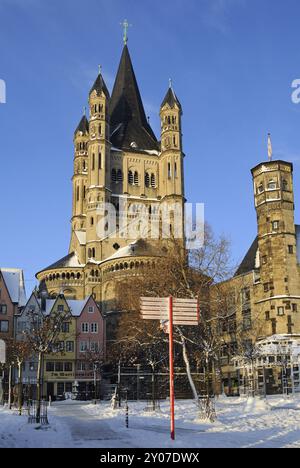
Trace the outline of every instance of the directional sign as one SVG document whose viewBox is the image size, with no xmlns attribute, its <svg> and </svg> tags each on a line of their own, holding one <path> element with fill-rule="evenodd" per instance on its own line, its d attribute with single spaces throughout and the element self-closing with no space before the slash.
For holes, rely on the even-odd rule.
<svg viewBox="0 0 300 468">
<path fill-rule="evenodd" d="M 5 364 L 6 362 L 6 345 L 4 341 L 2 340 L 0 340 L 0 364 Z"/>
<path fill-rule="evenodd" d="M 197 299 L 179 299 L 171 297 L 167 298 L 160 298 L 140 297 L 141 317 L 146 320 L 159 320 L 165 333 L 169 334 L 169 358 L 170 380 L 170 402 L 171 424 L 171 439 L 175 441 L 175 402 L 174 379 L 174 354 L 173 331 L 173 325 L 196 326 L 200 323 L 199 304 Z"/>
<path fill-rule="evenodd" d="M 200 319 L 199 314 L 199 307 L 197 299 L 181 299 L 173 298 L 173 325 L 180 325 L 191 326 L 199 324 Z M 141 315 L 143 319 L 150 320 L 157 320 L 164 321 L 169 319 L 169 298 L 149 298 L 141 297 Z"/>
</svg>

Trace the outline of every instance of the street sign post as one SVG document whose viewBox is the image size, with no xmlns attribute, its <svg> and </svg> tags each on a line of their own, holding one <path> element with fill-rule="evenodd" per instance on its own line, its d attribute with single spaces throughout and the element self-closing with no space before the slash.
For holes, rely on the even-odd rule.
<svg viewBox="0 0 300 468">
<path fill-rule="evenodd" d="M 141 297 L 141 318 L 147 320 L 159 320 L 164 331 L 169 334 L 169 359 L 170 381 L 170 405 L 171 427 L 171 439 L 175 441 L 175 400 L 174 377 L 174 351 L 173 328 L 174 325 L 197 326 L 200 321 L 200 317 L 199 304 L 197 299 L 179 299 L 171 297 L 167 298 L 161 298 Z"/>
</svg>

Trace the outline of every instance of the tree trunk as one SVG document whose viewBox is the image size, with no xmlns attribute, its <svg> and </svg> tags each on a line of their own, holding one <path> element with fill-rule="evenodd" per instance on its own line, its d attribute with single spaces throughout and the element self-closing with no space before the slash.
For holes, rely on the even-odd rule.
<svg viewBox="0 0 300 468">
<path fill-rule="evenodd" d="M 8 391 L 8 406 L 11 411 L 12 405 L 12 365 L 10 365 L 9 368 L 9 374 Z"/>
<path fill-rule="evenodd" d="M 18 362 L 18 401 L 19 415 L 22 415 L 23 397 L 23 393 L 22 374 L 22 362 Z"/>
<path fill-rule="evenodd" d="M 40 352 L 38 356 L 38 360 L 37 379 L 37 396 L 36 415 L 36 421 L 39 425 L 40 422 L 41 404 L 41 386 L 42 368 L 42 364 L 43 354 Z"/>
<path fill-rule="evenodd" d="M 198 404 L 199 398 L 198 393 L 192 376 L 189 358 L 186 343 L 184 336 L 181 331 L 179 331 L 181 339 L 182 348 L 184 363 L 185 363 L 186 371 L 189 382 L 193 395 L 193 397 Z"/>
</svg>

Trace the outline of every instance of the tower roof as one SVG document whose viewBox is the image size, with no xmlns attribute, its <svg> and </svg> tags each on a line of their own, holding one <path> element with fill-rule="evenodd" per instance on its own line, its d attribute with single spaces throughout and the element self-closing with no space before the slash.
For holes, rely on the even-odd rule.
<svg viewBox="0 0 300 468">
<path fill-rule="evenodd" d="M 182 111 L 182 107 L 172 87 L 170 86 L 164 99 L 161 105 L 161 108 L 165 106 L 167 104 L 172 108 L 176 107 L 175 106 L 175 104 L 179 107 L 180 111 Z"/>
<path fill-rule="evenodd" d="M 78 132 L 83 132 L 81 133 L 85 134 L 89 132 L 89 123 L 87 117 L 84 115 L 81 120 L 78 126 L 75 131 L 75 135 Z"/>
<path fill-rule="evenodd" d="M 90 91 L 90 96 L 95 89 L 97 93 L 99 95 L 100 95 L 102 91 L 109 100 L 110 96 L 110 95 L 107 87 L 101 73 L 99 73 L 93 86 Z"/>
<path fill-rule="evenodd" d="M 113 145 L 121 149 L 129 149 L 133 147 L 148 150 L 158 150 L 158 143 L 156 137 L 147 120 L 140 93 L 133 68 L 132 63 L 127 45 L 125 44 L 122 55 L 112 95 L 111 104 L 111 140 Z"/>
</svg>

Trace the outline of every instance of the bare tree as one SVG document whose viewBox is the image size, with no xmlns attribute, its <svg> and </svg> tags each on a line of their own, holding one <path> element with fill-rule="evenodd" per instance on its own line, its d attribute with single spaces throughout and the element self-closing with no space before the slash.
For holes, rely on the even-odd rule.
<svg viewBox="0 0 300 468">
<path fill-rule="evenodd" d="M 22 414 L 23 398 L 23 365 L 26 360 L 32 355 L 32 351 L 29 341 L 25 340 L 18 341 L 14 339 L 10 339 L 7 343 L 7 363 L 9 370 L 9 407 L 11 407 L 11 388 L 12 370 L 15 366 L 18 371 L 18 384 L 17 395 L 19 412 L 20 416 Z"/>
<path fill-rule="evenodd" d="M 44 314 L 41 312 L 28 312 L 30 323 L 28 329 L 24 331 L 25 338 L 30 345 L 31 349 L 38 359 L 37 376 L 37 412 L 36 416 L 38 424 L 40 421 L 42 387 L 42 377 L 44 357 L 47 354 L 56 351 L 59 347 L 59 341 L 58 339 L 64 322 L 69 319 L 71 315 L 69 311 L 65 310 L 63 312 L 59 311 L 54 311 L 49 315 Z"/>
<path fill-rule="evenodd" d="M 151 271 L 141 271 L 139 275 L 129 278 L 126 282 L 122 282 L 117 293 L 119 301 L 119 308 L 122 312 L 115 346 L 123 353 L 128 354 L 131 360 L 140 354 L 146 358 L 163 345 L 166 353 L 167 339 L 161 330 L 158 323 L 144 323 L 139 316 L 140 305 L 139 301 L 141 296 L 157 297 L 198 298 L 200 306 L 201 324 L 197 327 L 174 327 L 174 343 L 180 348 L 187 375 L 195 401 L 199 403 L 199 397 L 192 374 L 191 367 L 192 362 L 199 360 L 199 354 L 208 368 L 215 359 L 220 342 L 216 333 L 216 327 L 211 323 L 210 306 L 210 289 L 212 285 L 230 276 L 232 270 L 229 266 L 229 243 L 224 237 L 216 238 L 210 228 L 206 225 L 203 248 L 187 252 L 182 242 L 174 240 L 169 241 L 167 246 L 162 244 L 161 249 L 164 253 L 164 257 L 157 261 L 155 268 Z M 223 310 L 223 296 L 218 307 Z M 160 346 L 156 347 L 159 341 Z"/>
</svg>

